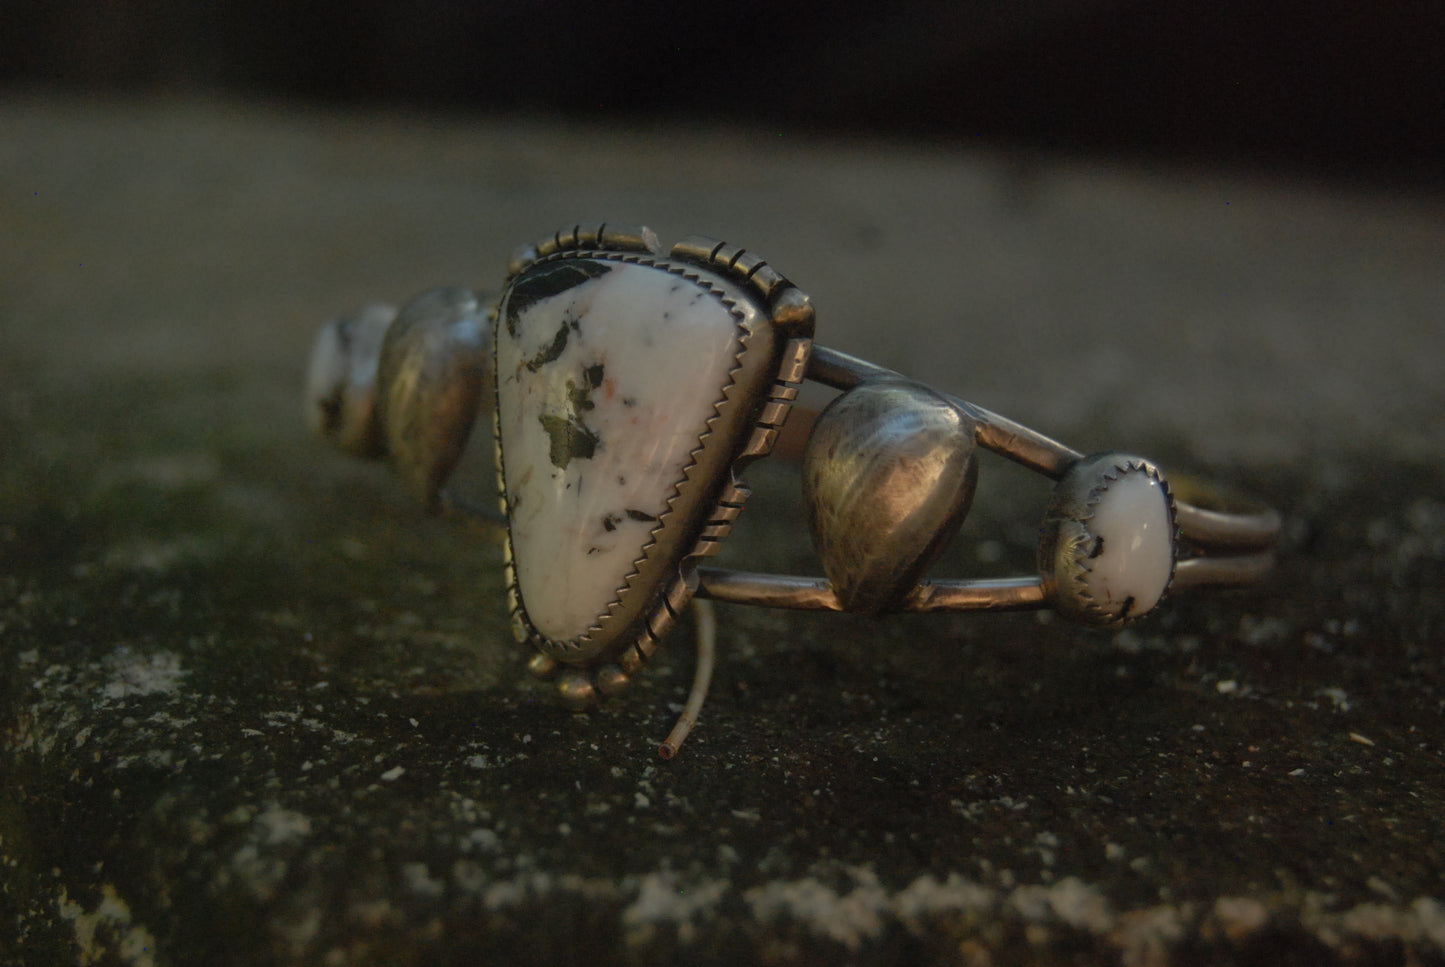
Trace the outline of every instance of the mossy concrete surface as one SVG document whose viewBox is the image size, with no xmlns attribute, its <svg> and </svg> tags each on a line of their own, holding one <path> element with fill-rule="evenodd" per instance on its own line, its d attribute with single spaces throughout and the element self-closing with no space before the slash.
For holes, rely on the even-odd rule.
<svg viewBox="0 0 1445 967">
<path fill-rule="evenodd" d="M 221 103 L 15 101 L 0 103 L 0 923 L 0 964 L 37 965 L 621 963 L 1445 963 L 1445 272 L 1445 210 L 1437 199 L 903 145 L 818 143 L 740 130 L 613 130 L 437 117 L 308 113 Z M 300 380 L 314 328 L 332 312 L 446 283 L 496 286 L 510 248 L 580 219 L 649 223 L 669 239 L 701 231 L 757 248 L 815 297 L 821 341 L 907 370 L 1086 449 L 1124 448 L 1250 487 L 1286 512 L 1280 568 L 1262 588 L 1173 599 L 1155 616 L 1117 635 L 1086 632 L 1043 614 L 862 619 L 719 607 L 719 669 L 698 730 L 674 762 L 656 758 L 692 675 L 689 623 L 629 695 L 589 715 L 570 715 L 529 680 L 505 618 L 499 546 L 488 533 L 423 516 L 381 468 L 350 463 L 308 437 L 300 417 Z M 1048 483 L 987 458 L 974 511 L 939 570 L 993 576 L 1029 570 Z M 751 567 L 816 572 L 789 468 L 763 466 L 728 559 Z M 486 479 L 485 445 L 468 473 Z"/>
</svg>

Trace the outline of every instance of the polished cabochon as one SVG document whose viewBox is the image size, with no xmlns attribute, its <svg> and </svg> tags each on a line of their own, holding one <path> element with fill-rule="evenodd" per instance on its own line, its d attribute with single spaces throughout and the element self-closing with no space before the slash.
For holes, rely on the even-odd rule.
<svg viewBox="0 0 1445 967">
<path fill-rule="evenodd" d="M 752 426 L 753 402 L 776 376 L 773 330 L 766 314 L 743 288 L 689 263 L 602 251 L 562 252 L 530 264 L 512 279 L 499 302 L 496 329 L 497 430 L 502 489 L 509 528 L 511 587 L 518 630 L 544 653 L 563 662 L 584 663 L 628 647 L 627 635 L 679 578 L 678 565 L 717 499 L 733 455 Z"/>
</svg>

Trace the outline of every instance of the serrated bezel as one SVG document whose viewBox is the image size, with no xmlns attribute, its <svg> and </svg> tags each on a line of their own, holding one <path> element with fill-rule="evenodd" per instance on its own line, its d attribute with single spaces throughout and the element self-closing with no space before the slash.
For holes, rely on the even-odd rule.
<svg viewBox="0 0 1445 967">
<path fill-rule="evenodd" d="M 1043 521 L 1040 546 L 1040 570 L 1045 595 L 1056 610 L 1070 618 L 1095 627 L 1121 628 L 1151 613 L 1168 596 L 1177 568 L 1180 537 L 1175 497 L 1163 472 L 1151 460 L 1131 454 L 1105 453 L 1081 459 L 1059 480 Z M 1096 536 L 1088 525 L 1103 497 L 1123 476 L 1143 473 L 1160 486 L 1166 500 L 1171 544 L 1170 572 L 1159 601 L 1147 610 L 1121 615 L 1106 609 L 1088 590 L 1087 577 L 1092 568 L 1091 555 Z"/>
<path fill-rule="evenodd" d="M 638 668 L 655 650 L 696 591 L 695 561 L 716 552 L 743 507 L 748 491 L 739 477 L 745 465 L 769 453 L 803 380 L 812 343 L 812 310 L 807 298 L 758 256 L 716 240 L 690 236 L 663 256 L 650 230 L 602 225 L 593 230 L 577 226 L 518 251 L 496 309 L 499 317 L 516 280 L 536 265 L 570 259 L 592 259 L 637 265 L 675 275 L 718 299 L 737 321 L 739 349 L 690 458 L 632 567 L 608 606 L 583 635 L 560 641 L 540 633 L 530 619 L 517 580 L 510 529 L 505 544 L 506 580 L 514 629 L 519 639 L 559 662 L 592 671 L 606 667 L 609 690 Z M 493 421 L 502 512 L 508 514 L 499 409 Z"/>
</svg>

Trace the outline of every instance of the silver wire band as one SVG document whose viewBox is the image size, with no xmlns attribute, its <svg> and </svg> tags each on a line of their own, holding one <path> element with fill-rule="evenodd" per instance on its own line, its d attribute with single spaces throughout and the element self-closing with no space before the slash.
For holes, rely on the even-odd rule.
<svg viewBox="0 0 1445 967">
<path fill-rule="evenodd" d="M 697 596 L 725 602 L 798 610 L 846 612 L 826 578 L 771 574 L 700 566 L 697 571 L 699 582 Z M 1029 578 L 932 581 L 919 583 L 896 611 L 917 612 L 972 612 L 1034 610 L 1047 607 L 1041 579 Z"/>
</svg>

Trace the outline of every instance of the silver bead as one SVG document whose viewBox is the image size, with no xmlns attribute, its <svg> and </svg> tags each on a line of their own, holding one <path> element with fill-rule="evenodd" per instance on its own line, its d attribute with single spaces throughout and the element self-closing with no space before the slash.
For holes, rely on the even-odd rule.
<svg viewBox="0 0 1445 967">
<path fill-rule="evenodd" d="M 835 593 L 844 609 L 873 614 L 887 609 L 908 593 L 952 536 L 966 514 L 975 489 L 977 471 L 974 421 L 943 397 L 920 384 L 898 378 L 868 380 L 833 401 L 817 419 L 803 458 L 803 487 L 813 539 Z"/>
<path fill-rule="evenodd" d="M 352 314 L 331 320 L 319 330 L 309 361 L 305 392 L 305 415 L 309 426 L 343 451 L 358 457 L 374 459 L 384 455 L 385 447 L 377 411 L 377 369 L 383 338 L 396 314 L 394 306 L 372 302 Z"/>
<path fill-rule="evenodd" d="M 599 668 L 595 675 L 595 685 L 603 697 L 614 697 L 627 689 L 631 681 L 630 677 L 622 668 L 615 664 L 607 664 Z"/>
<path fill-rule="evenodd" d="M 1098 627 L 1121 627 L 1145 615 L 1157 605 L 1171 582 L 1176 560 L 1174 499 L 1159 467 L 1141 457 L 1118 453 L 1104 453 L 1078 460 L 1058 482 L 1041 527 L 1040 570 L 1046 594 L 1056 611 L 1079 622 Z"/>
<path fill-rule="evenodd" d="M 549 680 L 557 674 L 560 665 L 553 657 L 540 653 L 535 653 L 528 662 L 528 669 L 533 676 L 542 680 Z"/>
<path fill-rule="evenodd" d="M 404 305 L 387 331 L 381 347 L 377 378 L 379 417 L 390 461 L 408 490 L 432 512 L 438 510 L 440 490 L 460 459 L 491 381 L 491 337 L 487 311 L 474 292 L 462 287 L 430 289 Z"/>
<path fill-rule="evenodd" d="M 574 711 L 583 711 L 597 704 L 600 698 L 599 693 L 592 679 L 584 670 L 569 668 L 558 676 L 556 686 L 564 704 Z"/>
</svg>

